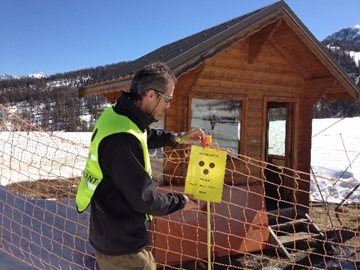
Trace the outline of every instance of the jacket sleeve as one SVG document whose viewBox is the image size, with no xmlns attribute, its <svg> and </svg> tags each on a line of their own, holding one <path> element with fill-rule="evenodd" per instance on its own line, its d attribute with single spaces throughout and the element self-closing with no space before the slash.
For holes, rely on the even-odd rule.
<svg viewBox="0 0 360 270">
<path fill-rule="evenodd" d="M 99 146 L 99 153 L 100 165 L 103 172 L 123 194 L 126 200 L 131 207 L 138 212 L 156 215 L 165 215 L 184 208 L 185 204 L 185 200 L 183 195 L 176 193 L 161 193 L 157 191 L 157 182 L 151 178 L 144 168 L 144 157 L 142 147 L 140 141 L 133 135 L 126 133 L 114 134 L 104 139 Z"/>
<path fill-rule="evenodd" d="M 148 148 L 151 149 L 160 148 L 166 146 L 174 147 L 178 145 L 179 144 L 175 142 L 175 133 L 171 132 L 167 132 L 162 129 L 148 129 L 148 138 L 147 140 L 148 144 Z"/>
</svg>

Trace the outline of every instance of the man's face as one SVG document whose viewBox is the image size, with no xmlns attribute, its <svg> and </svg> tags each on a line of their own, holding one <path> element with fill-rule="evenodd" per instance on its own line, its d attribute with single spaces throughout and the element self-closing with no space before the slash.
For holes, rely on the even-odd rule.
<svg viewBox="0 0 360 270">
<path fill-rule="evenodd" d="M 156 91 L 154 91 L 154 95 L 152 101 L 152 114 L 154 118 L 158 119 L 164 114 L 166 110 L 170 108 L 171 99 L 172 99 L 175 87 L 174 82 L 169 82 L 167 86 L 167 91 L 164 93 L 160 93 Z M 151 109 L 151 104 L 150 107 Z"/>
</svg>

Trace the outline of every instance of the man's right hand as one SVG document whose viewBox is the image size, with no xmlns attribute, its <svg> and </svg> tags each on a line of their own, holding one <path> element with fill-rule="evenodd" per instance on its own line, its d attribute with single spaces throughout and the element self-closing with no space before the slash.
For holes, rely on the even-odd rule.
<svg viewBox="0 0 360 270">
<path fill-rule="evenodd" d="M 181 210 L 186 210 L 184 211 L 195 209 L 199 209 L 199 205 L 198 202 L 190 198 L 186 195 L 183 194 L 186 203 L 184 208 Z"/>
</svg>

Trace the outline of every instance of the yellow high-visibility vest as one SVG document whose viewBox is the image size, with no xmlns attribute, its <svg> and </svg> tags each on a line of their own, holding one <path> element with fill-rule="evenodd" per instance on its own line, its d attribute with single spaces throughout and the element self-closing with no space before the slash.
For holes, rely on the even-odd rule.
<svg viewBox="0 0 360 270">
<path fill-rule="evenodd" d="M 97 187 L 103 179 L 103 174 L 100 167 L 98 159 L 98 149 L 100 142 L 106 137 L 118 133 L 129 133 L 135 136 L 141 143 L 144 155 L 145 169 L 151 177 L 151 167 L 147 143 L 147 132 L 142 132 L 130 119 L 125 116 L 117 114 L 111 106 L 102 113 L 97 122 L 92 135 L 89 153 L 83 173 L 77 190 L 76 199 L 77 211 L 80 213 L 86 210 Z M 149 215 L 146 215 L 147 220 L 151 220 L 153 218 Z"/>
</svg>

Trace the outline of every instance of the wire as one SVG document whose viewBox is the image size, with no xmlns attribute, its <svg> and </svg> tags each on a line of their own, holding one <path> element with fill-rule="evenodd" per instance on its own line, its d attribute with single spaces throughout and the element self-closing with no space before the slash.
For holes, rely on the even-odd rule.
<svg viewBox="0 0 360 270">
<path fill-rule="evenodd" d="M 158 100 L 155 106 L 151 112 L 150 115 L 153 116 L 153 113 L 154 111 L 157 107 L 160 101 L 160 96 L 158 96 Z"/>
</svg>

